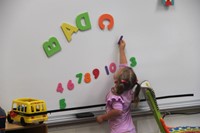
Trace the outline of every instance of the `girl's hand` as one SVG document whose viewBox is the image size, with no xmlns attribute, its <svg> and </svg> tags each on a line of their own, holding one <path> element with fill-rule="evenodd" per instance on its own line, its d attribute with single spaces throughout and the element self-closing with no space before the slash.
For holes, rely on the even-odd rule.
<svg viewBox="0 0 200 133">
<path fill-rule="evenodd" d="M 104 119 L 103 120 L 103 115 L 98 116 L 96 117 L 96 121 L 100 124 L 103 123 Z"/>
<path fill-rule="evenodd" d="M 97 116 L 96 121 L 100 124 L 105 121 L 110 120 L 108 119 L 112 119 L 116 117 L 121 115 L 122 113 L 122 111 L 121 110 L 113 109 L 111 110 L 105 114 Z"/>
<path fill-rule="evenodd" d="M 121 40 L 119 44 L 119 49 L 124 50 L 126 45 L 125 41 L 123 40 Z"/>
</svg>

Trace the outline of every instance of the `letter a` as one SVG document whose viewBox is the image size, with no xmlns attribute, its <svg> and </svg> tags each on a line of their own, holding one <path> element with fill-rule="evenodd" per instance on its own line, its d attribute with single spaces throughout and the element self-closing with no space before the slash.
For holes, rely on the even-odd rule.
<svg viewBox="0 0 200 133">
<path fill-rule="evenodd" d="M 77 16 L 76 19 L 76 25 L 79 29 L 79 30 L 83 31 L 91 29 L 91 25 L 88 13 L 86 12 L 87 13 L 83 13 Z M 84 20 L 85 24 L 84 26 L 81 22 L 81 20 Z"/>
<path fill-rule="evenodd" d="M 60 45 L 58 41 L 55 37 L 51 37 L 49 40 L 49 41 L 44 42 L 43 47 L 44 50 L 47 56 L 49 57 L 55 54 L 60 51 L 61 51 L 61 49 Z"/>
<path fill-rule="evenodd" d="M 72 34 L 78 31 L 78 28 L 69 24 L 63 23 L 61 26 L 63 32 L 65 36 L 69 43 L 71 40 L 71 38 Z"/>
</svg>

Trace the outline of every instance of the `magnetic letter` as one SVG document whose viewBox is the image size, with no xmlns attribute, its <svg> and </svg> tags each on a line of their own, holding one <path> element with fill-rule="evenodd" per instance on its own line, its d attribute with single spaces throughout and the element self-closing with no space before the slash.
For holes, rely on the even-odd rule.
<svg viewBox="0 0 200 133">
<path fill-rule="evenodd" d="M 63 32 L 65 36 L 69 43 L 71 40 L 71 38 L 72 34 L 78 31 L 78 28 L 69 24 L 63 23 L 61 26 Z"/>
<path fill-rule="evenodd" d="M 111 30 L 112 29 L 114 24 L 114 20 L 112 16 L 109 14 L 104 14 L 102 15 L 101 15 L 98 22 L 100 29 L 104 30 L 105 26 L 103 22 L 106 20 L 110 22 L 109 23 L 107 27 L 108 27 L 108 30 Z"/>
<path fill-rule="evenodd" d="M 79 30 L 83 31 L 91 29 L 91 25 L 88 13 L 86 12 L 87 13 L 83 13 L 77 16 L 76 19 L 76 25 L 79 29 Z M 81 22 L 81 20 L 84 20 L 85 24 L 84 22 L 84 26 Z"/>
<path fill-rule="evenodd" d="M 58 41 L 55 37 L 51 37 L 49 40 L 49 41 L 44 42 L 43 47 L 44 50 L 47 56 L 49 57 L 55 54 L 60 51 L 61 51 L 61 49 L 60 45 Z"/>
</svg>

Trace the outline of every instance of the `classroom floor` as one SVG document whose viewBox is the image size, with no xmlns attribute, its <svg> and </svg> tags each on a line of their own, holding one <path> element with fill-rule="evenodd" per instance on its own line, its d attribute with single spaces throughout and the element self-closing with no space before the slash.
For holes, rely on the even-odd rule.
<svg viewBox="0 0 200 133">
<path fill-rule="evenodd" d="M 67 125 L 67 126 L 65 125 L 57 127 L 52 127 L 48 128 L 48 133 L 95 133 L 93 132 L 98 133 L 108 133 L 109 131 L 108 126 L 106 122 L 102 124 L 94 123 L 95 122 L 92 122 L 88 123 L 84 123 L 72 125 Z"/>
</svg>

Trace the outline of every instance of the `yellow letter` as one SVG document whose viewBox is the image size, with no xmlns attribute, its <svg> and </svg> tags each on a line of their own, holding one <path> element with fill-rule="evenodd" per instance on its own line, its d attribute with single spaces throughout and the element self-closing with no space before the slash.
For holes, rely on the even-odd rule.
<svg viewBox="0 0 200 133">
<path fill-rule="evenodd" d="M 63 32 L 65 36 L 69 43 L 71 41 L 71 37 L 73 33 L 78 31 L 78 28 L 69 24 L 65 23 L 64 22 L 61 26 Z"/>
</svg>

